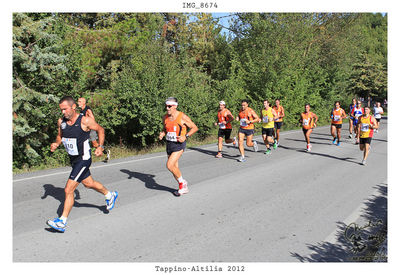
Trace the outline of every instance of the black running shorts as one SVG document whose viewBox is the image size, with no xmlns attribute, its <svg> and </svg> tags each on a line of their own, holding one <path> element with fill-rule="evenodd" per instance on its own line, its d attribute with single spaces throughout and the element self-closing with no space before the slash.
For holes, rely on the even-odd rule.
<svg viewBox="0 0 400 275">
<path fill-rule="evenodd" d="M 245 136 L 255 135 L 254 134 L 254 129 L 247 129 L 239 128 L 239 133 L 241 133 L 245 134 Z"/>
<path fill-rule="evenodd" d="M 89 169 L 92 161 L 91 162 L 91 158 L 88 160 L 80 160 L 72 163 L 72 170 L 70 174 L 69 179 L 73 180 L 80 183 L 83 180 L 90 176 L 91 174 Z"/>
<path fill-rule="evenodd" d="M 274 128 L 262 128 L 262 135 L 270 136 L 272 137 L 274 132 Z"/>
<path fill-rule="evenodd" d="M 177 152 L 185 149 L 186 145 L 186 141 L 182 142 L 184 143 L 177 142 L 167 141 L 166 149 L 167 155 L 171 155 L 173 152 Z"/>
<path fill-rule="evenodd" d="M 230 139 L 231 134 L 232 130 L 233 129 L 219 129 L 218 133 L 218 137 L 221 137 L 226 139 Z"/>
<path fill-rule="evenodd" d="M 372 138 L 370 137 L 368 138 L 360 138 L 360 144 L 371 144 Z"/>
</svg>

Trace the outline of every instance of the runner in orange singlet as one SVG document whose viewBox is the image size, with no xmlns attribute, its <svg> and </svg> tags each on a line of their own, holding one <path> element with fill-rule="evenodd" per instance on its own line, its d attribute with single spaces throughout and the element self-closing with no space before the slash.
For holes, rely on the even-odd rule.
<svg viewBox="0 0 400 275">
<path fill-rule="evenodd" d="M 334 106 L 335 106 L 333 110 L 331 112 L 331 120 L 332 118 L 331 125 L 331 134 L 334 139 L 333 138 L 332 144 L 337 144 L 335 145 L 340 146 L 341 130 L 343 121 L 342 120 L 347 117 L 345 111 L 341 108 L 340 107 L 340 102 L 336 101 Z M 336 134 L 335 132 L 336 129 Z"/>
<path fill-rule="evenodd" d="M 219 104 L 219 109 L 217 117 L 218 117 L 218 122 L 214 125 L 219 127 L 218 136 L 218 152 L 216 156 L 218 158 L 222 158 L 222 151 L 224 137 L 227 144 L 232 143 L 236 146 L 236 138 L 232 139 L 230 137 L 232 131 L 232 127 L 231 123 L 234 119 L 234 118 L 231 113 L 226 107 L 226 103 L 224 101 L 220 101 Z"/>
<path fill-rule="evenodd" d="M 248 107 L 248 100 L 242 100 L 241 107 L 242 105 L 241 111 L 240 109 L 239 114 L 236 118 L 237 121 L 240 121 L 240 126 L 238 136 L 239 142 L 239 149 L 241 156 L 237 161 L 242 162 L 246 161 L 244 153 L 244 139 L 246 136 L 246 146 L 253 147 L 255 152 L 259 151 L 258 150 L 258 146 L 256 141 L 253 142 L 252 140 L 254 133 L 254 123 L 260 121 L 260 119 L 254 110 Z"/>
<path fill-rule="evenodd" d="M 372 130 L 378 128 L 377 122 L 375 118 L 370 113 L 370 109 L 367 105 L 365 108 L 364 106 L 364 114 L 358 119 L 358 123 L 357 125 L 358 129 L 357 134 L 357 138 L 359 138 L 359 147 L 361 151 L 364 151 L 363 158 L 362 162 L 361 163 L 362 165 L 366 165 L 366 160 L 368 156 L 370 150 L 370 146 L 374 131 Z"/>
<path fill-rule="evenodd" d="M 167 168 L 173 175 L 179 184 L 179 190 L 175 192 L 175 195 L 179 196 L 188 192 L 187 181 L 183 179 L 182 175 L 179 169 L 178 160 L 181 157 L 186 146 L 186 139 L 198 131 L 198 128 L 187 115 L 177 110 L 178 103 L 177 99 L 173 97 L 169 97 L 166 101 L 167 114 L 163 117 L 164 128 L 159 135 L 159 140 L 162 140 L 165 136 L 167 141 L 166 149 L 168 157 Z M 187 128 L 191 129 L 187 134 Z"/>
<path fill-rule="evenodd" d="M 317 115 L 310 111 L 310 104 L 305 104 L 305 112 L 301 113 L 299 121 L 302 125 L 303 132 L 305 139 L 307 143 L 307 147 L 306 151 L 311 151 L 310 136 L 311 133 L 314 127 L 315 128 L 316 127 L 316 123 L 318 119 Z"/>
<path fill-rule="evenodd" d="M 274 135 L 277 147 L 278 145 L 279 147 L 280 130 L 283 123 L 283 117 L 285 116 L 285 112 L 283 106 L 280 105 L 280 100 L 278 99 L 275 100 L 275 105 L 273 108 L 277 114 L 277 118 L 274 123 L 275 132 Z"/>
</svg>

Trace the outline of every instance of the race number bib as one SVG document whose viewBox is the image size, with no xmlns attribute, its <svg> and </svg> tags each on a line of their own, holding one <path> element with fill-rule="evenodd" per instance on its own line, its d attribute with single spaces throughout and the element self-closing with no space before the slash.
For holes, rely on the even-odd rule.
<svg viewBox="0 0 400 275">
<path fill-rule="evenodd" d="M 241 119 L 240 122 L 240 126 L 243 126 L 244 127 L 249 125 L 246 123 L 246 119 Z"/>
<path fill-rule="evenodd" d="M 361 131 L 363 132 L 367 132 L 369 129 L 369 124 L 363 123 L 361 125 Z"/>
<path fill-rule="evenodd" d="M 309 119 L 303 119 L 303 126 L 309 126 Z"/>
<path fill-rule="evenodd" d="M 62 140 L 64 147 L 65 147 L 68 154 L 74 156 L 78 155 L 77 139 L 75 138 L 64 138 L 63 136 Z"/>
<path fill-rule="evenodd" d="M 226 125 L 222 123 L 219 123 L 219 128 L 222 129 L 226 129 Z"/>
<path fill-rule="evenodd" d="M 263 119 L 264 124 L 265 123 L 269 123 L 269 117 L 268 116 L 264 116 Z"/>
<path fill-rule="evenodd" d="M 176 132 L 168 132 L 166 136 L 166 140 L 168 141 L 177 142 L 177 137 Z"/>
<path fill-rule="evenodd" d="M 335 115 L 334 117 L 334 121 L 340 121 L 341 117 L 340 115 Z"/>
</svg>

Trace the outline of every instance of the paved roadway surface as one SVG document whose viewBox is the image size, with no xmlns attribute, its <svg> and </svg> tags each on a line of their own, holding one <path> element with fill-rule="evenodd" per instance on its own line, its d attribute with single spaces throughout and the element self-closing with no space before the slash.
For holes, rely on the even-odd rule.
<svg viewBox="0 0 400 275">
<path fill-rule="evenodd" d="M 381 129 L 374 137 L 367 166 L 359 165 L 363 154 L 348 138 L 347 123 L 343 131 L 343 141 L 340 147 L 332 145 L 328 127 L 318 127 L 311 136 L 313 147 L 311 153 L 304 152 L 305 144 L 302 132 L 298 130 L 281 133 L 281 146 L 269 156 L 264 155 L 264 146 L 260 144 L 260 151 L 256 153 L 250 148 L 246 151 L 247 163 L 237 163 L 238 152 L 237 148 L 224 146 L 225 159 L 213 158 L 217 147 L 213 144 L 187 150 L 180 161 L 180 167 L 189 183 L 189 194 L 177 198 L 172 194 L 177 185 L 165 167 L 166 153 L 158 153 L 92 164 L 92 176 L 111 190 L 117 190 L 120 195 L 114 208 L 109 214 L 105 209 L 103 196 L 80 185 L 76 193 L 76 203 L 70 215 L 66 232 L 59 233 L 49 229 L 45 222 L 61 213 L 64 196 L 63 188 L 70 171 L 69 167 L 13 176 L 13 261 L 18 262 L 188 262 L 271 262 L 352 261 L 368 236 L 379 236 L 384 230 L 381 221 L 386 224 L 387 196 L 387 120 L 382 120 Z M 352 236 L 362 236 L 358 243 L 354 245 L 348 240 Z M 369 243 L 369 247 L 376 247 L 377 243 Z"/>
</svg>

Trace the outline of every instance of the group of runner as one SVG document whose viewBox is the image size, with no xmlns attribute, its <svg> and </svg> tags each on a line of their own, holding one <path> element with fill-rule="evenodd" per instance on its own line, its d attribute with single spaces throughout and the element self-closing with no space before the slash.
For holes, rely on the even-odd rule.
<svg viewBox="0 0 400 275">
<path fill-rule="evenodd" d="M 74 192 L 81 181 L 86 188 L 91 188 L 105 196 L 107 210 L 113 209 L 118 195 L 117 191 L 111 192 L 99 182 L 95 181 L 90 175 L 91 156 L 90 139 L 95 147 L 94 155 L 99 156 L 103 155 L 105 135 L 104 130 L 95 120 L 91 109 L 86 106 L 86 101 L 83 97 L 78 100 L 79 107 L 83 110 L 78 112 L 75 100 L 70 96 L 64 96 L 58 103 L 63 116 L 58 121 L 58 134 L 55 142 L 51 144 L 50 148 L 53 153 L 62 142 L 70 158 L 72 169 L 65 187 L 65 198 L 64 207 L 61 217 L 46 221 L 48 225 L 58 231 L 65 232 L 68 216 L 74 203 Z M 253 147 L 256 153 L 259 145 L 253 140 L 255 123 L 262 123 L 262 137 L 266 147 L 265 155 L 271 154 L 271 147 L 275 149 L 279 146 L 279 135 L 285 113 L 284 109 L 280 104 L 280 100 L 276 99 L 273 108 L 268 100 L 263 101 L 264 108 L 260 112 L 260 116 L 250 107 L 248 100 L 242 100 L 238 115 L 235 119 L 231 112 L 227 109 L 224 101 L 219 102 L 218 120 L 214 125 L 219 127 L 218 136 L 218 147 L 217 158 L 222 158 L 223 140 L 228 144 L 233 143 L 240 151 L 239 163 L 246 161 L 244 151 L 244 138 L 248 147 Z M 178 100 L 174 97 L 169 97 L 164 104 L 167 112 L 163 118 L 163 129 L 159 135 L 159 140 L 166 139 L 166 150 L 168 157 L 166 167 L 171 172 L 178 184 L 179 188 L 174 194 L 179 196 L 189 192 L 188 185 L 179 168 L 179 160 L 185 149 L 187 139 L 197 132 L 198 128 L 192 120 L 185 114 L 178 110 Z M 361 149 L 364 153 L 362 164 L 366 163 L 374 130 L 378 130 L 380 117 L 383 112 L 378 104 L 375 113 L 375 117 L 371 115 L 369 107 L 361 108 L 361 102 L 353 100 L 350 110 L 350 129 L 355 131 Z M 310 135 L 317 124 L 318 116 L 310 110 L 310 104 L 306 104 L 304 112 L 300 114 L 299 123 L 301 123 L 307 146 L 306 150 L 311 151 Z M 336 102 L 331 114 L 331 134 L 333 138 L 333 144 L 340 146 L 341 131 L 343 119 L 347 117 L 345 112 L 340 106 L 340 102 Z M 232 122 L 236 119 L 239 123 L 238 138 L 231 138 Z"/>
</svg>

